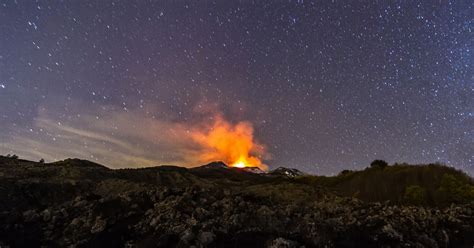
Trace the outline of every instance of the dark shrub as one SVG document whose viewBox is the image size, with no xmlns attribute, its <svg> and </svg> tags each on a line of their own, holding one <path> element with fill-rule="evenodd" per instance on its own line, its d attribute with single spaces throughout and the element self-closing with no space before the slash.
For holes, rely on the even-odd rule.
<svg viewBox="0 0 474 248">
<path fill-rule="evenodd" d="M 373 160 L 375 161 L 371 162 L 370 167 L 374 168 L 375 167 L 383 168 L 388 166 L 388 163 L 386 161 L 382 160 Z"/>
<path fill-rule="evenodd" d="M 453 175 L 445 174 L 441 180 L 439 191 L 444 201 L 449 202 L 460 203 L 464 203 L 474 201 L 474 186 L 469 185 L 462 181 L 458 178 Z"/>
<path fill-rule="evenodd" d="M 426 204 L 426 189 L 418 185 L 411 185 L 406 187 L 404 197 L 405 202 L 409 204 L 417 205 L 421 205 Z"/>
<path fill-rule="evenodd" d="M 352 170 L 346 170 L 348 169 L 342 171 L 338 174 L 341 175 L 347 175 L 353 172 Z"/>
</svg>

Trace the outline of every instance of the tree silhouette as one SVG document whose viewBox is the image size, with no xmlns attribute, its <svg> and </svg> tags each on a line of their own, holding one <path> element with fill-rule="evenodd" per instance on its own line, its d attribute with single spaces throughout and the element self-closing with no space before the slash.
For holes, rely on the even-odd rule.
<svg viewBox="0 0 474 248">
<path fill-rule="evenodd" d="M 384 168 L 388 166 L 388 163 L 386 161 L 382 160 L 373 160 L 375 161 L 371 162 L 370 167 L 375 168 L 373 167 Z"/>
</svg>

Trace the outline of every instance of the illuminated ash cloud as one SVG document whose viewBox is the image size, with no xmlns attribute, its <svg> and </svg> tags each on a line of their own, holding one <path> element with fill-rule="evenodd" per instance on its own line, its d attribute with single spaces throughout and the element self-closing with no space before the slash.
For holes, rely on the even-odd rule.
<svg viewBox="0 0 474 248">
<path fill-rule="evenodd" d="M 202 151 L 199 156 L 199 161 L 203 162 L 220 160 L 233 167 L 258 167 L 263 170 L 267 170 L 269 168 L 262 162 L 261 158 L 268 156 L 264 146 L 256 141 L 255 142 L 253 133 L 254 131 L 252 124 L 249 122 L 239 122 L 235 125 L 223 119 L 222 115 L 216 115 L 212 126 L 206 130 L 202 131 L 198 130 L 194 131 L 191 135 L 193 140 L 202 146 Z"/>
</svg>

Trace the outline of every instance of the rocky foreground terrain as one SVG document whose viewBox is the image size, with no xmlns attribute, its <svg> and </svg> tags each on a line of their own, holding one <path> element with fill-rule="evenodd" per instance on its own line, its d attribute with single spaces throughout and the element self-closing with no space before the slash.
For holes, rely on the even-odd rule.
<svg viewBox="0 0 474 248">
<path fill-rule="evenodd" d="M 140 169 L 112 170 L 88 161 L 72 159 L 47 164 L 27 161 L 9 157 L 0 157 L 0 247 L 241 247 L 474 247 L 474 207 L 470 193 L 474 193 L 472 179 L 458 171 L 440 165 L 420 166 L 397 165 L 384 168 L 375 167 L 358 172 L 345 172 L 336 177 L 321 177 L 304 175 L 296 170 L 279 169 L 273 173 L 256 174 L 243 170 L 227 168 L 220 163 L 214 163 L 198 168 L 191 169 L 169 166 Z M 391 185 L 396 180 L 396 186 Z"/>
</svg>

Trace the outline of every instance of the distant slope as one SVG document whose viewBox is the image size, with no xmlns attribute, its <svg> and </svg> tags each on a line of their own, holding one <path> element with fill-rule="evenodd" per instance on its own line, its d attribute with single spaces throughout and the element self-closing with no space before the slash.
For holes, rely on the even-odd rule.
<svg viewBox="0 0 474 248">
<path fill-rule="evenodd" d="M 75 159 L 68 159 L 51 163 L 42 163 L 0 156 L 0 197 L 10 201 L 0 201 L 0 211 L 14 207 L 24 209 L 34 206 L 39 207 L 59 203 L 73 199 L 76 195 L 85 193 L 102 196 L 118 195 L 124 192 L 144 190 L 158 186 L 165 187 L 185 187 L 194 186 L 207 188 L 218 187 L 223 189 L 231 187 L 238 188 L 256 184 L 271 183 L 283 183 L 284 179 L 270 178 L 239 169 L 225 169 L 217 167 L 213 168 L 204 166 L 190 169 L 174 166 L 162 166 L 133 169 L 110 169 L 102 165 L 85 160 Z"/>
<path fill-rule="evenodd" d="M 406 203 L 434 205 L 467 202 L 474 201 L 474 184 L 473 179 L 463 172 L 450 167 L 437 164 L 423 165 L 414 165 L 401 164 L 392 166 L 367 168 L 361 171 L 343 171 L 337 176 L 330 177 L 318 176 L 309 176 L 298 178 L 300 182 L 311 184 L 315 186 L 324 187 L 331 189 L 345 196 L 353 196 L 365 201 L 391 201 L 395 203 Z"/>
<path fill-rule="evenodd" d="M 276 169 L 269 172 L 269 174 L 274 175 L 281 176 L 292 177 L 292 178 L 306 175 L 306 174 L 299 170 L 292 168 L 290 168 L 280 167 Z"/>
</svg>

